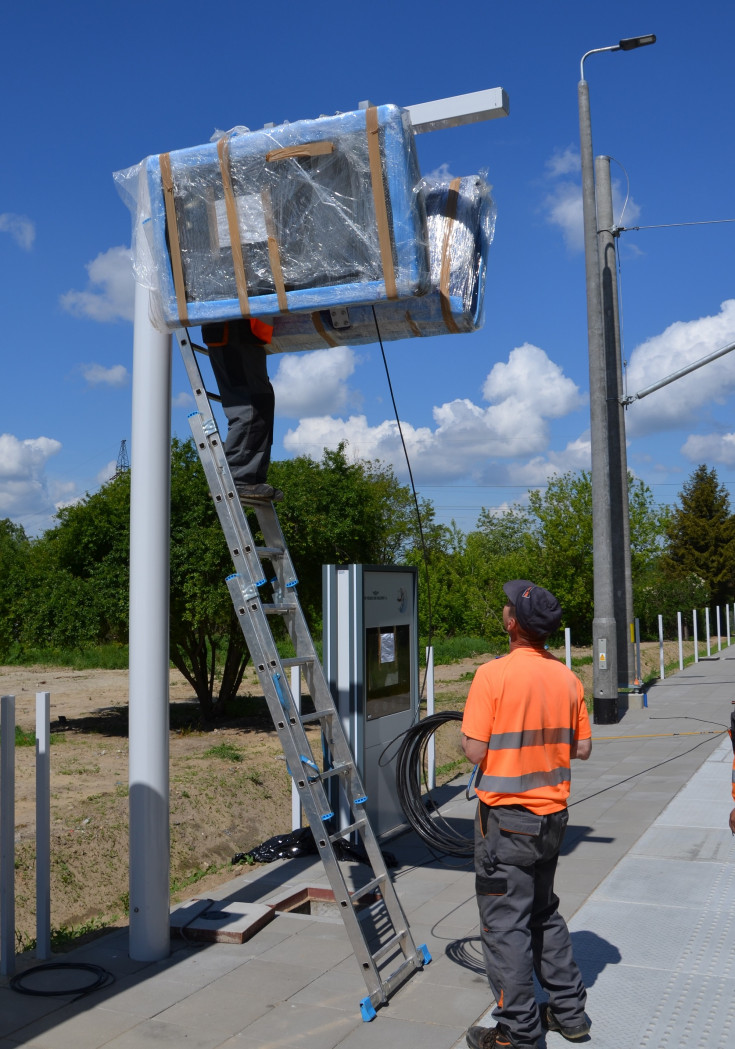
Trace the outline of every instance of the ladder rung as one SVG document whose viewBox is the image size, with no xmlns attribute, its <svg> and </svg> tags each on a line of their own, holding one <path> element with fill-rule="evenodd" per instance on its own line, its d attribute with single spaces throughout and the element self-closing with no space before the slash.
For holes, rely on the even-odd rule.
<svg viewBox="0 0 735 1049">
<path fill-rule="evenodd" d="M 294 607 L 290 605 L 275 604 L 269 603 L 263 603 L 262 606 L 263 612 L 267 615 L 282 615 L 294 611 Z"/>
<path fill-rule="evenodd" d="M 383 958 L 388 956 L 395 951 L 396 947 L 401 945 L 401 941 L 407 930 L 398 931 L 376 950 L 371 956 L 376 964 Z M 395 977 L 401 970 L 403 966 L 400 966 L 391 976 L 391 978 Z M 403 965 L 412 963 L 412 961 L 404 961 Z"/>
<path fill-rule="evenodd" d="M 334 841 L 342 839 L 347 835 L 364 827 L 367 822 L 367 818 L 363 818 L 342 829 L 330 837 L 330 841 Z"/>
<path fill-rule="evenodd" d="M 310 655 L 302 655 L 304 656 L 291 657 L 280 660 L 284 669 L 296 666 L 302 666 L 312 664 L 314 661 L 314 656 Z"/>
<path fill-rule="evenodd" d="M 355 902 L 364 896 L 369 895 L 380 889 L 386 879 L 386 875 L 380 875 L 357 890 L 352 894 L 351 899 Z"/>
<path fill-rule="evenodd" d="M 302 724 L 310 723 L 324 719 L 333 718 L 336 716 L 336 710 L 320 710 L 308 714 L 302 715 L 301 720 Z"/>
<path fill-rule="evenodd" d="M 274 557 L 282 557 L 286 554 L 284 548 L 274 547 L 255 547 L 255 553 L 262 559 Z"/>
<path fill-rule="evenodd" d="M 350 770 L 354 767 L 352 763 L 343 762 L 329 769 L 325 770 L 320 773 L 320 779 L 325 780 L 333 777 L 341 773 L 346 770 Z M 340 832 L 340 836 L 343 836 L 344 832 Z"/>
</svg>

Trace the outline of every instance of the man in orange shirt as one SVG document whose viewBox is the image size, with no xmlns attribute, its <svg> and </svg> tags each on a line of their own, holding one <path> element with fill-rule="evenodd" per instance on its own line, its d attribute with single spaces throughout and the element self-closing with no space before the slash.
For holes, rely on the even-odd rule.
<svg viewBox="0 0 735 1049">
<path fill-rule="evenodd" d="M 479 802 L 475 826 L 476 889 L 486 970 L 497 1004 L 494 1013 L 496 1028 L 471 1027 L 465 1037 L 471 1049 L 535 1049 L 544 1028 L 557 1031 L 570 1041 L 586 1038 L 591 1028 L 585 1014 L 586 992 L 574 957 L 567 925 L 558 910 L 558 898 L 554 892 L 554 877 L 566 825 L 571 758 L 587 759 L 591 751 L 591 731 L 580 680 L 544 648 L 547 637 L 560 626 L 562 612 L 556 597 L 526 579 L 505 583 L 504 627 L 510 638 L 510 653 L 479 667 L 469 691 L 462 724 L 463 753 L 479 767 L 477 786 Z M 539 1011 L 534 995 L 533 972 L 550 998 Z"/>
</svg>

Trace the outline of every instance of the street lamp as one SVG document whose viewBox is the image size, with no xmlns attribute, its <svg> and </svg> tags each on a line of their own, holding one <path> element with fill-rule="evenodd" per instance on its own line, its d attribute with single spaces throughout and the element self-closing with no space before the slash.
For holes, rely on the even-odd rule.
<svg viewBox="0 0 735 1049">
<path fill-rule="evenodd" d="M 584 62 L 589 55 L 606 51 L 630 50 L 655 43 L 656 37 L 651 35 L 622 39 L 615 45 L 590 50 L 581 57 L 578 91 L 587 303 L 590 392 L 591 477 L 593 521 L 593 719 L 595 723 L 607 724 L 617 722 L 618 677 L 612 548 L 612 530 L 610 508 L 611 482 L 608 425 L 608 390 L 603 308 L 597 237 L 597 214 L 588 84 L 584 77 Z"/>
</svg>

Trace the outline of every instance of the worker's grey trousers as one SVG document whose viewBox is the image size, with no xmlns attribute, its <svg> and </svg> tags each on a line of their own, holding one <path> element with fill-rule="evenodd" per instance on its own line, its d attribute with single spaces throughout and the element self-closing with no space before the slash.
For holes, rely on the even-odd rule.
<svg viewBox="0 0 735 1049">
<path fill-rule="evenodd" d="M 552 1010 L 563 1027 L 584 1023 L 586 992 L 574 958 L 568 928 L 558 909 L 559 901 L 553 890 L 558 857 L 568 818 L 566 810 L 540 817 L 521 806 L 489 807 L 480 802 L 475 823 L 475 855 L 476 891 L 481 920 L 481 932 L 487 975 L 498 1005 L 492 1016 L 508 1030 L 515 1046 L 532 1049 L 542 1034 L 539 1009 L 535 1000 L 533 974 L 548 994 Z"/>
<path fill-rule="evenodd" d="M 254 337 L 240 340 L 234 339 L 228 346 L 209 348 L 209 357 L 218 386 L 224 411 L 228 421 L 228 432 L 224 448 L 229 467 L 236 484 L 266 483 L 273 437 L 274 405 L 274 393 L 268 377 L 266 362 L 267 355 L 263 344 Z"/>
</svg>

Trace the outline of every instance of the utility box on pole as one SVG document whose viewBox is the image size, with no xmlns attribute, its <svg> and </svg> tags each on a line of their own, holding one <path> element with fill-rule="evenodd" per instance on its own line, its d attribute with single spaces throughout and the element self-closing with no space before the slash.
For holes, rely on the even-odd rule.
<svg viewBox="0 0 735 1049">
<path fill-rule="evenodd" d="M 413 567 L 361 565 L 323 566 L 323 654 L 324 670 L 367 795 L 366 811 L 378 838 L 385 838 L 408 826 L 396 792 L 395 761 L 403 733 L 419 719 L 417 570 Z M 339 812 L 339 827 L 347 825 L 346 814 Z"/>
</svg>

